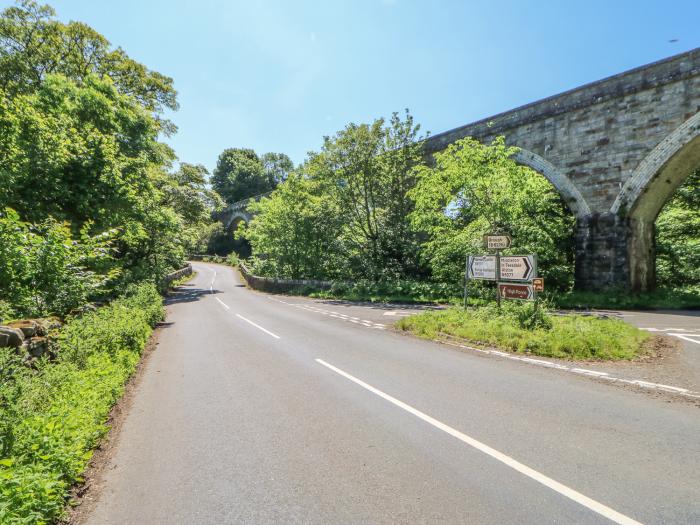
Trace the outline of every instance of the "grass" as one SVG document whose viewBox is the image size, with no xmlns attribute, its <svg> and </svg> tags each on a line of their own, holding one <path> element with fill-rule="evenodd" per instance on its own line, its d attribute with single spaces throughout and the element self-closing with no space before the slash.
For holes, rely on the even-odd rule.
<svg viewBox="0 0 700 525">
<path fill-rule="evenodd" d="M 457 339 L 469 342 L 498 347 L 510 351 L 541 356 L 577 360 L 631 360 L 644 354 L 644 343 L 651 335 L 619 320 L 578 315 L 556 316 L 540 313 L 542 320 L 527 321 L 532 318 L 532 306 L 510 304 L 500 312 L 494 307 L 486 307 L 464 310 L 457 308 L 424 313 L 399 320 L 395 325 L 400 329 L 426 339 L 437 340 Z"/>
<path fill-rule="evenodd" d="M 93 449 L 108 429 L 106 422 L 111 408 L 122 394 L 124 385 L 134 370 L 154 325 L 163 318 L 162 299 L 153 285 L 144 285 L 130 289 L 125 296 L 104 307 L 69 321 L 57 336 L 57 356 L 55 360 L 41 359 L 30 368 L 24 365 L 20 353 L 12 349 L 0 349 L 0 524 L 51 524 L 61 518 L 70 489 L 75 484 L 83 481 L 81 475 L 91 458 Z"/>
</svg>

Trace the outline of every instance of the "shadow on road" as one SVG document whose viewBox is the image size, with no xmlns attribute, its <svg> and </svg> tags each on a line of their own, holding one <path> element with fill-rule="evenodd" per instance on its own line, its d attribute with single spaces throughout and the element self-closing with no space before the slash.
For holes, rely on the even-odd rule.
<svg viewBox="0 0 700 525">
<path fill-rule="evenodd" d="M 213 291 L 203 288 L 195 288 L 184 286 L 180 286 L 171 291 L 165 299 L 165 304 L 170 305 L 180 303 L 197 302 L 203 295 L 208 295 L 222 293 L 218 290 L 214 289 Z"/>
</svg>

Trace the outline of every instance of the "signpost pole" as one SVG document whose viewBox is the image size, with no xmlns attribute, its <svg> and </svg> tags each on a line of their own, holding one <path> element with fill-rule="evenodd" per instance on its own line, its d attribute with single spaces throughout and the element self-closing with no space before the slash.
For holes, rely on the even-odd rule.
<svg viewBox="0 0 700 525">
<path fill-rule="evenodd" d="M 535 286 L 533 284 L 534 305 L 534 309 L 536 313 L 538 309 L 538 302 L 539 304 L 538 295 L 539 295 Z M 537 254 L 534 254 L 533 257 L 534 266 L 533 273 L 533 278 L 537 278 L 538 277 L 537 268 Z"/>
<path fill-rule="evenodd" d="M 500 281 L 500 250 L 496 250 L 496 286 L 497 304 L 499 311 L 501 307 L 501 301 L 499 285 Z"/>
<path fill-rule="evenodd" d="M 464 286 L 464 290 L 463 307 L 466 312 L 467 307 L 468 297 L 468 287 L 469 275 L 468 271 L 469 255 L 467 254 L 465 258 L 465 265 Z"/>
</svg>

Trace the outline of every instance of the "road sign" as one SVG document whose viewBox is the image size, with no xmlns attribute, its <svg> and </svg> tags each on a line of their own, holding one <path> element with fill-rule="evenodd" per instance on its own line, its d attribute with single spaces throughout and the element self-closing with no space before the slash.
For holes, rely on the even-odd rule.
<svg viewBox="0 0 700 525">
<path fill-rule="evenodd" d="M 506 256 L 500 257 L 500 271 L 499 280 L 524 281 L 530 281 L 535 275 L 535 265 L 534 256 L 530 255 L 525 256 Z"/>
<path fill-rule="evenodd" d="M 492 280 L 496 280 L 496 255 L 486 255 L 484 256 L 469 256 L 468 269 L 468 279 Z"/>
<path fill-rule="evenodd" d="M 484 236 L 484 243 L 487 249 L 492 250 L 497 250 L 506 249 L 510 247 L 511 243 L 511 237 L 507 235 L 494 235 L 488 234 Z"/>
<path fill-rule="evenodd" d="M 544 279 L 542 278 L 533 278 L 532 281 L 533 289 L 534 291 L 539 293 L 544 291 Z"/>
<path fill-rule="evenodd" d="M 535 296 L 533 286 L 528 284 L 498 283 L 498 289 L 499 297 L 504 299 L 527 300 L 534 300 Z"/>
</svg>

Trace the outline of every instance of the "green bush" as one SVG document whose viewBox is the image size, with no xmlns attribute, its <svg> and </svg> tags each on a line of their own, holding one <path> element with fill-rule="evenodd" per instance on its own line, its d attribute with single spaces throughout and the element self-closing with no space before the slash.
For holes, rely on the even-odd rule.
<svg viewBox="0 0 700 525">
<path fill-rule="evenodd" d="M 226 258 L 226 264 L 227 264 L 234 267 L 238 266 L 238 265 L 240 261 L 238 256 L 235 252 L 231 252 Z"/>
<path fill-rule="evenodd" d="M 382 281 L 378 282 L 368 281 L 360 281 L 352 283 L 334 283 L 331 290 L 306 292 L 310 296 L 324 298 L 334 298 L 361 301 L 370 301 L 377 302 L 381 301 L 406 302 L 446 302 L 460 294 L 459 290 L 453 285 L 448 283 L 426 282 L 406 280 L 398 281 Z"/>
<path fill-rule="evenodd" d="M 110 241 L 113 231 L 94 236 L 89 235 L 90 223 L 86 224 L 81 230 L 78 239 L 74 238 L 67 224 L 48 219 L 39 224 L 29 224 L 21 221 L 19 216 L 13 209 L 0 210 L 0 294 L 7 303 L 5 307 L 0 306 L 0 317 L 4 317 L 11 308 L 16 315 L 29 316 L 64 315 L 74 309 L 81 307 L 102 292 L 109 281 L 116 276 L 115 271 L 108 271 L 106 267 L 110 260 Z"/>
<path fill-rule="evenodd" d="M 105 422 L 112 405 L 121 396 L 124 384 L 133 371 L 154 325 L 163 318 L 162 301 L 153 284 L 130 287 L 124 296 L 97 310 L 69 320 L 58 335 L 58 356 L 55 361 L 41 359 L 33 370 L 25 367 L 15 351 L 3 348 L 0 354 L 0 523 L 48 523 L 61 517 L 70 486 L 82 480 L 80 476 L 92 455 L 92 450 L 107 430 Z"/>
</svg>

